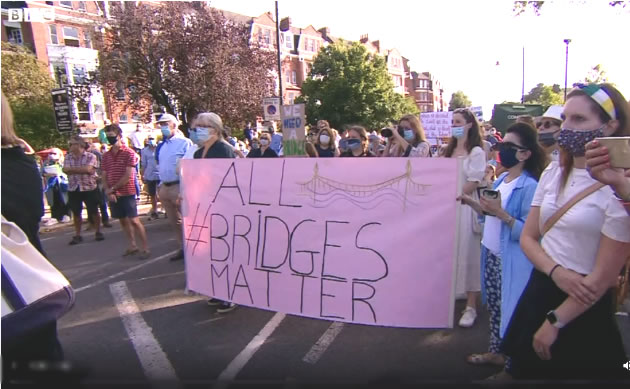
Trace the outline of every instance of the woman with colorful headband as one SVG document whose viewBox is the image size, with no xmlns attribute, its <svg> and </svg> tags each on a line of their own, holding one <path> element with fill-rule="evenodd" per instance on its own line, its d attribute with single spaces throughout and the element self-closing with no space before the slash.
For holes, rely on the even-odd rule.
<svg viewBox="0 0 630 389">
<path fill-rule="evenodd" d="M 627 360 L 614 316 L 612 287 L 630 251 L 630 220 L 620 202 L 614 198 L 612 189 L 591 178 L 586 168 L 585 145 L 597 137 L 610 136 L 625 136 L 630 134 L 630 108 L 621 94 L 610 84 L 580 85 L 569 93 L 562 115 L 563 121 L 558 141 L 561 151 L 560 164 L 551 164 L 541 178 L 521 238 L 521 247 L 534 266 L 529 280 L 509 324 L 502 346 L 503 352 L 512 358 L 507 373 L 518 379 L 607 379 L 628 378 L 630 372 L 621 367 Z"/>
</svg>

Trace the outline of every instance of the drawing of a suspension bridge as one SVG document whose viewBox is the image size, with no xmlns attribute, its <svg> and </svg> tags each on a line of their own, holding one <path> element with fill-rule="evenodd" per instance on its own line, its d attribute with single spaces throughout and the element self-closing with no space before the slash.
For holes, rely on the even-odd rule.
<svg viewBox="0 0 630 389">
<path fill-rule="evenodd" d="M 297 182 L 300 187 L 300 195 L 312 198 L 312 208 L 325 208 L 337 201 L 345 200 L 364 210 L 372 209 L 385 201 L 400 202 L 404 212 L 408 204 L 418 206 L 411 198 L 418 196 L 423 196 L 427 194 L 427 190 L 432 185 L 417 183 L 412 177 L 412 167 L 411 162 L 407 161 L 405 172 L 399 176 L 387 180 L 383 182 L 372 184 L 349 184 L 330 179 L 319 174 L 319 165 L 315 164 L 312 178 L 306 182 Z"/>
</svg>

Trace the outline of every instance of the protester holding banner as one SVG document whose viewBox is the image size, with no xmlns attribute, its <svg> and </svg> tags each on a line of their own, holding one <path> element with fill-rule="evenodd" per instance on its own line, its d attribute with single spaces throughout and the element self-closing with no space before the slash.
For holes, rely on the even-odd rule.
<svg viewBox="0 0 630 389">
<path fill-rule="evenodd" d="M 247 154 L 247 158 L 277 158 L 278 156 L 276 152 L 270 148 L 271 138 L 270 133 L 262 133 L 258 140 L 253 140 L 257 146 L 256 148 L 252 147 L 252 151 Z"/>
<path fill-rule="evenodd" d="M 340 155 L 342 157 L 374 157 L 368 150 L 368 145 L 367 132 L 364 127 L 358 126 L 349 126 L 345 132 L 347 136 L 344 140 L 347 146 L 348 150 Z"/>
<path fill-rule="evenodd" d="M 579 85 L 569 93 L 563 112 L 564 119 L 558 140 L 561 151 L 560 164 L 551 164 L 542 177 L 533 200 L 531 210 L 521 236 L 521 247 L 535 267 L 513 315 L 503 341 L 502 350 L 513 359 L 507 372 L 518 379 L 606 379 L 629 378 L 630 372 L 622 367 L 627 361 L 614 313 L 612 284 L 614 285 L 630 250 L 630 220 L 620 201 L 616 199 L 611 188 L 591 178 L 586 168 L 585 145 L 597 137 L 630 136 L 630 108 L 621 94 L 610 84 Z"/>
<path fill-rule="evenodd" d="M 473 364 L 491 364 L 503 366 L 505 359 L 500 353 L 500 342 L 511 316 L 531 273 L 532 265 L 521 250 L 520 237 L 537 185 L 538 180 L 546 164 L 546 157 L 538 143 L 536 131 L 530 126 L 524 123 L 516 123 L 509 127 L 500 148 L 501 159 L 508 170 L 494 183 L 493 188 L 499 194 L 496 199 L 482 194 L 479 201 L 473 200 L 470 196 L 462 195 L 462 202 L 470 206 L 480 214 L 486 215 L 484 224 L 481 259 L 482 277 L 482 297 L 487 303 L 490 316 L 490 345 L 487 353 L 470 355 L 466 360 Z"/>
<path fill-rule="evenodd" d="M 386 148 L 383 152 L 382 156 L 387 157 L 430 157 L 430 146 L 426 139 L 425 133 L 418 117 L 414 115 L 404 115 L 399 121 L 397 131 L 392 131 L 392 136 L 389 137 Z"/>
<path fill-rule="evenodd" d="M 200 147 L 194 154 L 194 159 L 213 158 L 236 158 L 234 151 L 232 146 L 223 139 L 223 122 L 219 115 L 209 112 L 205 112 L 197 115 L 191 124 L 190 134 L 192 139 Z M 236 308 L 236 304 L 213 298 L 207 301 L 208 305 L 218 305 L 217 313 L 225 313 L 231 311 Z M 267 136 L 268 141 L 271 135 L 267 133 L 263 133 L 260 137 Z"/>
<path fill-rule="evenodd" d="M 481 288 L 480 281 L 481 227 L 471 207 L 461 207 L 460 216 L 460 224 L 457 260 L 456 294 L 461 296 L 465 291 L 467 298 L 467 305 L 458 324 L 463 327 L 471 327 L 477 318 L 476 307 Z M 445 158 L 463 158 L 463 167 L 460 174 L 460 179 L 463 186 L 463 194 L 470 196 L 476 196 L 476 188 L 485 175 L 486 157 L 481 145 L 481 138 L 479 125 L 475 116 L 469 109 L 461 108 L 454 111 L 452 121 L 452 136 L 445 151 Z"/>
<path fill-rule="evenodd" d="M 340 153 L 334 142 L 335 136 L 334 131 L 326 126 L 320 126 L 322 127 L 317 134 L 314 146 L 316 150 L 319 157 L 327 158 L 332 157 L 336 157 L 340 155 Z"/>
</svg>

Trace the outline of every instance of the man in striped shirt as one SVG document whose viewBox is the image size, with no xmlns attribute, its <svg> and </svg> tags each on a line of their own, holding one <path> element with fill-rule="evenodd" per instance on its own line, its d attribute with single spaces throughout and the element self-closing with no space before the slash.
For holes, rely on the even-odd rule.
<svg viewBox="0 0 630 389">
<path fill-rule="evenodd" d="M 135 198 L 136 192 L 134 179 L 137 162 L 137 157 L 134 151 L 125 145 L 122 139 L 122 130 L 116 123 L 105 127 L 106 138 L 112 147 L 102 157 L 102 178 L 106 196 L 108 197 L 112 217 L 118 218 L 129 242 L 129 248 L 124 252 L 123 256 L 138 254 L 140 259 L 146 259 L 150 257 L 145 229 L 138 218 L 137 207 Z M 136 242 L 136 235 L 138 235 L 142 248 L 141 252 L 138 248 Z"/>
<path fill-rule="evenodd" d="M 88 213 L 95 228 L 95 238 L 98 242 L 104 240 L 104 236 L 100 231 L 100 217 L 98 208 L 99 200 L 97 185 L 97 175 L 96 171 L 99 166 L 98 161 L 95 155 L 85 151 L 85 142 L 83 138 L 77 135 L 70 139 L 69 144 L 69 152 L 66 157 L 64 163 L 63 172 L 68 175 L 68 186 L 69 204 L 72 211 L 75 231 L 75 235 L 69 243 L 71 246 L 83 242 L 81 234 L 82 217 L 83 203 L 85 203 Z"/>
</svg>

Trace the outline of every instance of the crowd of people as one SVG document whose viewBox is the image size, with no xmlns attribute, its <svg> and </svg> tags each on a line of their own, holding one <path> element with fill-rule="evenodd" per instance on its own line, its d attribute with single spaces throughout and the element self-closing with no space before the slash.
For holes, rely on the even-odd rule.
<svg viewBox="0 0 630 389">
<path fill-rule="evenodd" d="M 457 158 L 463 161 L 459 179 L 463 190 L 455 200 L 462 203 L 455 284 L 456 294 L 467 301 L 458 323 L 462 328 L 475 325 L 479 303 L 486 303 L 490 316 L 488 352 L 469 355 L 467 361 L 473 364 L 491 364 L 505 367 L 494 379 L 554 379 L 628 378 L 622 366 L 626 358 L 614 317 L 613 286 L 630 256 L 630 170 L 611 166 L 609 150 L 595 139 L 603 137 L 630 137 L 630 105 L 615 87 L 608 84 L 579 85 L 568 94 L 565 106 L 552 106 L 539 118 L 520 118 L 502 135 L 489 123 L 480 123 L 469 109 L 454 110 L 449 143 L 436 147 L 428 142 L 418 115 L 407 115 L 377 132 L 356 124 L 335 130 L 325 119 L 306 129 L 305 153 L 312 158 L 354 157 Z M 217 113 L 199 113 L 190 123 L 186 137 L 176 116 L 165 114 L 158 119 L 162 141 L 158 143 L 152 135 L 127 145 L 120 127 L 113 123 L 104 128 L 108 149 L 100 156 L 80 137 L 72 137 L 64 163 L 56 162 L 67 178 L 58 178 L 45 186 L 66 186 L 66 191 L 53 192 L 73 213 L 75 232 L 70 244 L 81 243 L 81 211 L 84 203 L 97 240 L 105 239 L 100 226 L 109 224 L 102 206 L 107 202 L 112 217 L 119 220 L 129 243 L 123 255 L 150 258 L 147 236 L 137 210 L 138 185 L 142 182 L 151 198 L 150 218 L 158 218 L 158 200 L 162 204 L 180 249 L 171 260 L 183 260 L 181 202 L 185 189 L 180 181 L 181 159 L 218 158 L 282 158 L 282 135 L 270 126 L 259 132 L 248 123 L 242 141 L 232 137 Z M 43 213 L 42 198 L 13 193 L 28 184 L 17 180 L 14 169 L 31 168 L 11 125 L 6 125 L 3 94 L 2 135 L 2 215 L 17 223 L 41 252 L 37 226 Z M 207 304 L 218 306 L 217 312 L 230 312 L 236 305 L 212 298 Z M 43 191 L 41 176 L 38 183 L 33 182 L 30 194 Z M 69 215 L 64 208 L 61 218 Z"/>
</svg>

